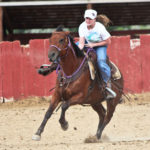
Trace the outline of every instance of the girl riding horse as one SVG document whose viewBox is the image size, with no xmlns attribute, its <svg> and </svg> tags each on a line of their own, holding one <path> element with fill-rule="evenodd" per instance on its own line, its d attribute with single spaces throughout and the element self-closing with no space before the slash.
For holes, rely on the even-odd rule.
<svg viewBox="0 0 150 150">
<path fill-rule="evenodd" d="M 97 131 L 96 135 L 99 140 L 102 134 L 103 130 L 112 118 L 116 106 L 119 102 L 122 95 L 123 89 L 123 78 L 116 80 L 112 80 L 112 88 L 117 95 L 115 98 L 109 101 L 106 101 L 107 105 L 107 110 L 103 107 L 102 103 L 105 99 L 105 91 L 102 85 L 103 80 L 99 82 L 99 79 L 96 72 L 96 76 L 94 80 L 91 80 L 90 76 L 90 72 L 88 66 L 88 62 L 87 57 L 85 57 L 83 53 L 73 41 L 70 37 L 68 32 L 62 32 L 64 31 L 58 32 L 58 31 L 53 33 L 50 39 L 50 46 L 48 54 L 48 57 L 51 62 L 55 62 L 59 68 L 57 68 L 58 75 L 56 83 L 56 87 L 51 100 L 50 105 L 39 128 L 33 137 L 33 140 L 40 140 L 41 135 L 48 120 L 51 116 L 59 103 L 62 103 L 61 108 L 61 115 L 59 121 L 61 126 L 63 130 L 67 130 L 68 126 L 68 123 L 65 118 L 65 113 L 68 108 L 73 105 L 79 104 L 84 105 L 82 104 L 87 104 L 91 106 L 97 113 L 99 117 L 99 122 Z"/>
</svg>

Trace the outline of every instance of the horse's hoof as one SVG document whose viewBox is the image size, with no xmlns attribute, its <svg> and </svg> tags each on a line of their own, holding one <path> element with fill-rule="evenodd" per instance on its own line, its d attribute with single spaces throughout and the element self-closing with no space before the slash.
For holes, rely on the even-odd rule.
<svg viewBox="0 0 150 150">
<path fill-rule="evenodd" d="M 98 136 L 91 136 L 87 137 L 84 141 L 84 143 L 99 143 L 101 141 L 96 137 Z"/>
<path fill-rule="evenodd" d="M 69 126 L 68 122 L 65 122 L 65 124 L 61 125 L 61 127 L 65 132 L 67 130 Z"/>
<path fill-rule="evenodd" d="M 32 136 L 32 140 L 39 141 L 40 141 L 41 137 L 40 135 L 36 135 L 36 134 Z"/>
</svg>

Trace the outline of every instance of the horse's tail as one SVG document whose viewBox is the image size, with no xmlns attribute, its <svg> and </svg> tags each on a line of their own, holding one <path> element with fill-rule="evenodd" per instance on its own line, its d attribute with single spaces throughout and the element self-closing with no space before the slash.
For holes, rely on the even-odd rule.
<svg viewBox="0 0 150 150">
<path fill-rule="evenodd" d="M 101 14 L 97 16 L 97 21 L 101 22 L 105 27 L 107 27 L 111 24 L 113 24 L 111 20 L 105 15 L 103 14 Z"/>
</svg>

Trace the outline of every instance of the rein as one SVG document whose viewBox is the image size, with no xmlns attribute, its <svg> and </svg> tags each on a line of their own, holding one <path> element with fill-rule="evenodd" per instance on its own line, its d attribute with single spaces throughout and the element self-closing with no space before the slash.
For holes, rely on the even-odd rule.
<svg viewBox="0 0 150 150">
<path fill-rule="evenodd" d="M 88 58 L 85 56 L 82 61 L 80 65 L 73 74 L 69 75 L 66 75 L 62 68 L 60 64 L 58 64 L 56 71 L 57 74 L 58 72 L 59 68 L 61 70 L 63 74 L 66 79 L 69 79 L 76 75 L 80 70 L 85 62 L 85 60 Z M 89 48 L 87 52 L 87 54 L 94 49 Z M 74 52 L 73 48 L 72 49 Z"/>
</svg>

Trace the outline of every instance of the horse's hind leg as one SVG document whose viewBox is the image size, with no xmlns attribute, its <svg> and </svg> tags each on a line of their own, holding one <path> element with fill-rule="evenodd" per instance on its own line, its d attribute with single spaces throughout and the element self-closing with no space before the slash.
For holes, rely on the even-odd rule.
<svg viewBox="0 0 150 150">
<path fill-rule="evenodd" d="M 103 131 L 106 126 L 110 121 L 112 117 L 116 107 L 116 104 L 113 103 L 115 99 L 113 100 L 112 100 L 108 102 L 107 103 L 107 112 L 103 122 L 99 127 L 97 133 L 97 138 L 100 139 Z"/>
<path fill-rule="evenodd" d="M 48 120 L 51 116 L 53 112 L 57 106 L 59 102 L 60 101 L 56 101 L 55 99 L 52 99 L 51 103 L 46 113 L 42 122 L 40 126 L 35 134 L 36 135 L 33 135 L 32 139 L 38 141 L 40 140 L 41 136 L 41 134 L 44 130 L 44 128 Z"/>
<path fill-rule="evenodd" d="M 62 105 L 61 110 L 62 108 L 61 115 L 59 121 L 61 126 L 64 131 L 68 129 L 68 123 L 65 119 L 65 113 L 69 106 L 69 102 L 64 102 Z"/>
<path fill-rule="evenodd" d="M 106 126 L 110 121 L 112 117 L 116 107 L 119 102 L 122 95 L 123 87 L 123 78 L 119 79 L 121 80 L 115 81 L 117 82 L 115 86 L 115 84 L 113 85 L 116 93 L 117 93 L 117 97 L 111 100 L 108 100 L 107 103 L 107 112 L 103 122 L 99 128 L 97 134 L 97 138 L 100 138 L 104 129 Z"/>
<path fill-rule="evenodd" d="M 97 105 L 92 105 L 92 108 L 98 113 L 99 117 L 99 122 L 97 131 L 96 135 L 99 140 L 101 136 L 100 130 L 103 124 L 106 113 L 106 111 L 102 104 L 95 104 Z"/>
</svg>

